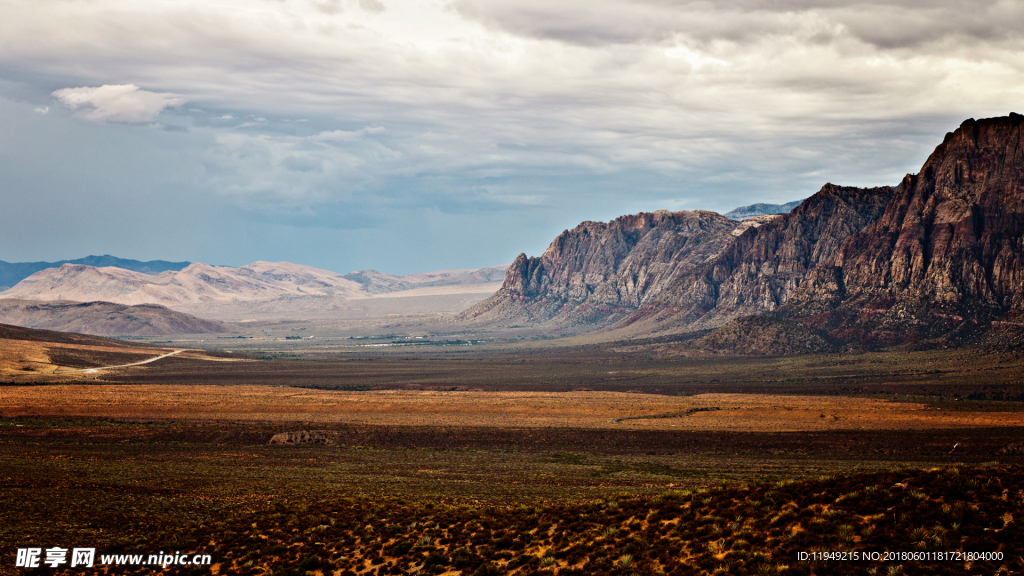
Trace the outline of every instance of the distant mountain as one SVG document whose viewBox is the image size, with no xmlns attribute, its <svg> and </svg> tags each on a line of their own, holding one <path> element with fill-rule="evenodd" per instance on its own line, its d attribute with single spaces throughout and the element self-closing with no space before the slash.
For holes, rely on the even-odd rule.
<svg viewBox="0 0 1024 576">
<path fill-rule="evenodd" d="M 182 270 L 190 264 L 189 262 L 173 262 L 158 260 L 145 262 L 129 259 L 123 259 L 108 255 L 102 256 L 90 256 L 74 260 L 66 260 L 55 262 L 33 262 L 11 263 L 0 261 L 0 291 L 13 286 L 38 271 L 51 268 L 57 268 L 64 264 L 77 264 L 98 267 L 114 267 L 146 274 L 157 274 L 161 272 Z"/>
<path fill-rule="evenodd" d="M 398 276 L 373 270 L 355 271 L 345 275 L 344 278 L 359 283 L 368 294 L 382 294 L 427 287 L 481 284 L 503 281 L 502 280 L 509 265 L 501 265 L 486 268 L 472 269 L 446 270 Z"/>
<path fill-rule="evenodd" d="M 5 298 L 32 300 L 71 300 L 79 302 L 111 302 L 130 305 L 157 304 L 182 310 L 201 309 L 206 305 L 239 302 L 267 301 L 279 298 L 313 296 L 334 296 L 343 298 L 361 295 L 361 286 L 336 273 L 305 266 L 287 263 L 256 262 L 239 268 L 218 267 L 195 263 L 179 271 L 165 271 L 154 276 L 113 267 L 98 268 L 90 266 L 68 264 L 38 272 L 2 294 Z"/>
<path fill-rule="evenodd" d="M 540 258 L 519 257 L 509 269 L 501 289 L 495 295 L 460 314 L 458 319 L 500 323 L 554 325 L 592 330 L 603 327 L 631 334 L 674 332 L 718 327 L 736 317 L 769 312 L 781 305 L 815 266 L 834 257 L 845 239 L 876 221 L 896 189 L 889 187 L 871 189 L 849 188 L 829 184 L 789 214 L 756 216 L 740 223 L 711 212 L 660 212 L 622 217 L 608 223 L 587 222 L 557 237 Z"/>
<path fill-rule="evenodd" d="M 400 295 L 404 291 L 422 298 L 435 295 L 449 297 L 463 293 L 491 293 L 497 288 L 495 280 L 504 273 L 505 266 L 471 270 L 440 271 L 400 277 L 368 270 L 344 275 L 311 267 L 287 263 L 257 262 L 238 268 L 192 264 L 181 270 L 150 275 L 114 267 L 99 267 L 71 264 L 41 270 L 1 294 L 3 298 L 40 301 L 100 302 L 127 305 L 155 304 L 197 316 L 225 320 L 284 318 L 297 319 L 352 315 L 365 316 L 370 308 L 383 310 L 382 305 L 355 304 L 351 301 L 387 295 Z M 432 310 L 425 301 L 415 310 Z M 447 312 L 451 303 L 437 303 Z M 68 312 L 86 310 L 75 307 Z M 397 310 L 406 308 L 396 302 Z"/>
<path fill-rule="evenodd" d="M 795 201 L 783 204 L 768 204 L 762 203 L 754 204 L 737 208 L 725 214 L 725 216 L 734 220 L 742 220 L 753 217 L 778 214 L 786 214 L 801 204 L 802 200 Z"/>
<path fill-rule="evenodd" d="M 176 334 L 196 334 L 223 333 L 231 331 L 228 325 L 221 322 L 202 319 L 157 305 L 147 304 L 132 306 L 102 302 L 79 303 L 75 302 L 45 302 L 7 299 L 0 299 L 0 323 L 32 328 L 104 336 L 150 336 Z"/>
</svg>

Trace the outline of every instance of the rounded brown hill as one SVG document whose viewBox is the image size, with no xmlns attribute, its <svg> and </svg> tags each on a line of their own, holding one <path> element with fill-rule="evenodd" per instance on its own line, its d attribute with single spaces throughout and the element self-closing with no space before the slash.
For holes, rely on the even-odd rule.
<svg viewBox="0 0 1024 576">
<path fill-rule="evenodd" d="M 205 334 L 230 332 L 231 328 L 222 322 L 200 318 L 154 304 L 127 305 L 108 302 L 73 302 L 65 301 L 49 302 L 9 299 L 1 299 L 0 304 L 0 322 L 47 330 L 107 336 L 148 336 L 178 334 Z"/>
</svg>

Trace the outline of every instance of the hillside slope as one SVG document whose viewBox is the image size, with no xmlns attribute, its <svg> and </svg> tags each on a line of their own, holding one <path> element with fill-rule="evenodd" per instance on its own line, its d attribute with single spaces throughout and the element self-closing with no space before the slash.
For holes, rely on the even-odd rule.
<svg viewBox="0 0 1024 576">
<path fill-rule="evenodd" d="M 142 361 L 169 352 L 169 350 L 96 336 L 36 329 L 0 324 L 0 379 L 21 383 L 31 382 L 35 377 L 54 378 L 67 378 L 53 374 L 70 369 L 117 365 Z"/>
<path fill-rule="evenodd" d="M 105 336 L 148 336 L 178 334 L 204 334 L 229 332 L 231 327 L 221 322 L 202 319 L 157 305 L 147 304 L 131 306 L 106 302 L 95 302 L 83 303 L 62 301 L 58 302 L 48 302 L 0 299 L 0 322 L 24 327 Z"/>
</svg>

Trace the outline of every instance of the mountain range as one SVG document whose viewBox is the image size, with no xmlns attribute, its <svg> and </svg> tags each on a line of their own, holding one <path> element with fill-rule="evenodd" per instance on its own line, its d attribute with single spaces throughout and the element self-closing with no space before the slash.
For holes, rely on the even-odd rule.
<svg viewBox="0 0 1024 576">
<path fill-rule="evenodd" d="M 129 305 L 156 304 L 181 309 L 234 301 L 268 300 L 292 296 L 330 296 L 353 297 L 361 294 L 361 285 L 338 274 L 310 267 L 287 263 L 256 262 L 239 268 L 221 267 L 198 263 L 192 264 L 179 271 L 168 271 L 152 275 L 111 267 L 97 267 L 69 264 L 40 271 L 27 278 L 14 287 L 2 293 L 2 297 L 32 300 L 68 300 L 81 302 L 102 301 Z"/>
<path fill-rule="evenodd" d="M 0 307 L 0 321 L 54 329 L 64 326 L 91 326 L 97 334 L 147 334 L 156 327 L 197 327 L 199 333 L 221 330 L 215 326 L 202 325 L 197 317 L 191 320 L 169 314 L 159 322 L 154 317 L 160 309 L 220 320 L 265 319 L 306 319 L 343 315 L 388 314 L 389 307 L 377 304 L 370 313 L 360 301 L 386 296 L 437 297 L 437 302 L 422 302 L 417 310 L 423 308 L 447 311 L 468 295 L 474 302 L 495 290 L 507 266 L 499 266 L 481 269 L 440 271 L 401 276 L 366 270 L 344 275 L 307 266 L 288 263 L 255 262 L 238 268 L 193 263 L 181 269 L 149 274 L 120 268 L 67 264 L 38 271 L 0 294 L 0 298 L 14 301 Z M 66 305 L 79 303 L 101 303 L 123 306 L 117 310 L 101 308 L 112 315 L 105 323 L 97 322 L 101 309 Z M 142 305 L 152 305 L 134 331 L 123 321 L 127 318 L 142 319 L 138 309 L 124 309 Z M 60 302 L 65 307 L 41 306 L 43 302 Z M 393 304 L 391 308 L 408 312 L 410 306 Z M 76 321 L 71 318 L 75 312 L 86 316 Z"/>
<path fill-rule="evenodd" d="M 940 143 L 917 174 L 907 174 L 898 187 L 856 188 L 829 184 L 788 212 L 740 230 L 721 215 L 703 212 L 662 212 L 623 217 L 607 224 L 587 222 L 558 236 L 540 258 L 517 257 L 495 295 L 458 315 L 459 322 L 510 326 L 527 324 L 572 332 L 600 331 L 610 340 L 664 335 L 703 334 L 696 346 L 764 353 L 842 350 L 898 345 L 945 346 L 974 342 L 1020 343 L 1024 317 L 1024 147 L 1021 114 L 965 122 Z"/>
<path fill-rule="evenodd" d="M 55 262 L 29 262 L 11 263 L 0 261 L 0 291 L 4 290 L 15 285 L 26 278 L 39 271 L 46 269 L 59 267 L 64 264 L 77 264 L 96 267 L 114 267 L 147 274 L 155 274 L 166 271 L 178 271 L 188 266 L 191 262 L 173 262 L 158 260 L 144 262 L 130 259 L 124 259 L 108 255 L 100 256 L 93 255 L 74 260 L 66 260 Z"/>
<path fill-rule="evenodd" d="M 432 287 L 469 285 L 493 283 L 502 281 L 508 266 L 500 265 L 478 269 L 447 270 L 413 274 L 404 276 L 397 276 L 373 270 L 358 271 L 345 274 L 343 278 L 360 284 L 364 292 L 369 295 L 384 294 Z"/>
</svg>

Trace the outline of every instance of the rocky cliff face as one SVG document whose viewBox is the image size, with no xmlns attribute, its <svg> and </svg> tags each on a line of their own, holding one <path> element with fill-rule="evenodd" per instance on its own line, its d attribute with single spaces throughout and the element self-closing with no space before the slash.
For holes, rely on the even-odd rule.
<svg viewBox="0 0 1024 576">
<path fill-rule="evenodd" d="M 785 307 L 779 310 L 779 317 L 800 319 L 804 324 L 824 329 L 840 344 L 890 345 L 944 337 L 951 343 L 972 339 L 985 330 L 1024 328 L 1024 222 L 1024 116 L 1013 114 L 1007 117 L 965 121 L 955 132 L 948 134 L 917 174 L 906 176 L 880 219 L 873 225 L 847 239 L 831 264 L 820 268 Z"/>
<path fill-rule="evenodd" d="M 736 226 L 735 222 L 712 212 L 677 212 L 660 211 L 621 217 L 609 223 L 587 222 L 558 236 L 539 259 L 521 254 L 507 271 L 502 288 L 492 297 L 462 313 L 459 318 L 465 320 L 554 323 L 565 325 L 604 325 L 629 313 L 677 279 L 721 252 L 732 240 L 731 232 Z"/>
<path fill-rule="evenodd" d="M 901 299 L 920 297 L 957 305 L 969 302 L 996 308 L 1021 308 L 1024 304 L 1024 142 L 1022 135 L 1023 116 L 1014 113 L 1008 117 L 965 121 L 955 132 L 948 134 L 916 175 L 908 175 L 884 215 L 873 227 L 847 241 L 835 262 L 841 270 L 847 290 L 855 293 L 877 291 Z"/>
<path fill-rule="evenodd" d="M 808 273 L 833 259 L 848 238 L 873 224 L 883 213 L 896 189 L 889 187 L 863 189 L 826 184 L 822 189 L 791 212 L 741 234 L 717 257 L 681 276 L 634 314 L 620 323 L 619 327 L 650 332 L 687 331 L 717 327 L 734 318 L 773 311 L 783 304 L 802 284 Z"/>
</svg>

